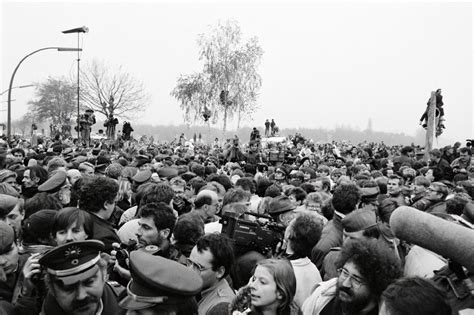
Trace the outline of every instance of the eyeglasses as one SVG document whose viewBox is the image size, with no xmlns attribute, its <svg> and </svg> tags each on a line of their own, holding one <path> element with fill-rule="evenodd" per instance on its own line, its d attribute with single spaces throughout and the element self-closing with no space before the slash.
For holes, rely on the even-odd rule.
<svg viewBox="0 0 474 315">
<path fill-rule="evenodd" d="M 200 274 L 203 272 L 212 268 L 212 266 L 208 267 L 201 266 L 201 265 L 189 259 L 187 259 L 186 264 L 189 268 L 191 268 L 195 271 Z"/>
<path fill-rule="evenodd" d="M 348 278 L 349 278 L 352 286 L 356 289 L 360 288 L 361 286 L 365 284 L 365 282 L 360 279 L 356 276 L 353 275 L 348 271 L 344 268 L 341 268 L 337 269 L 339 277 L 343 280 L 345 280 Z"/>
</svg>

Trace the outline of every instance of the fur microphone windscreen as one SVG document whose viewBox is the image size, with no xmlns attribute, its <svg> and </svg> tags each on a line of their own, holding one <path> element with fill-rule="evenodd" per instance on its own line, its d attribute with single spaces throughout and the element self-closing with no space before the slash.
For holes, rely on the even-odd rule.
<svg viewBox="0 0 474 315">
<path fill-rule="evenodd" d="M 410 243 L 412 243 L 432 251 L 447 258 L 450 258 L 456 262 L 467 268 L 470 272 L 474 272 L 474 230 L 462 226 L 410 207 L 403 206 L 396 209 L 392 214 L 390 220 L 390 225 L 395 236 Z"/>
</svg>

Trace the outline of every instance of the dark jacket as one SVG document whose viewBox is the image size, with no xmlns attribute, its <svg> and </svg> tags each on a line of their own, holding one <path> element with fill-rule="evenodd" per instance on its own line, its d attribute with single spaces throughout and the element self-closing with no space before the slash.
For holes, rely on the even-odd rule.
<svg viewBox="0 0 474 315">
<path fill-rule="evenodd" d="M 320 241 L 316 244 L 312 251 L 311 256 L 312 261 L 321 272 L 323 263 L 324 258 L 331 248 L 338 247 L 342 245 L 343 234 L 343 230 L 341 218 L 335 213 L 333 219 L 329 221 L 323 229 L 322 234 Z"/>
<path fill-rule="evenodd" d="M 433 169 L 434 181 L 448 180 L 451 181 L 453 177 L 453 171 L 450 165 L 447 161 L 442 158 L 437 162 L 432 161 L 430 164 L 430 168 Z"/>
<path fill-rule="evenodd" d="M 105 246 L 105 252 L 110 253 L 113 248 L 111 243 L 121 243 L 120 239 L 118 236 L 111 223 L 103 219 L 92 213 L 91 212 L 91 216 L 93 223 L 93 231 L 91 239 L 99 240 L 103 242 Z"/>
</svg>

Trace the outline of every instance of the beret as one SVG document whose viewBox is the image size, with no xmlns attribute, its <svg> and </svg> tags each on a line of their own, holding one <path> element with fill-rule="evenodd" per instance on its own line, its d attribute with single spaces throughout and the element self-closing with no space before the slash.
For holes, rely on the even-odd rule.
<svg viewBox="0 0 474 315">
<path fill-rule="evenodd" d="M 56 192 L 63 186 L 64 186 L 67 180 L 67 175 L 66 171 L 58 170 L 49 179 L 38 187 L 38 191 L 41 192 L 55 193 Z"/>
<path fill-rule="evenodd" d="M 137 250 L 130 253 L 130 270 L 132 278 L 127 287 L 128 296 L 120 302 L 120 306 L 125 309 L 134 310 L 141 309 L 165 302 L 167 304 L 175 304 L 182 303 L 182 297 L 191 297 L 197 294 L 201 291 L 203 282 L 201 276 L 192 269 L 177 262 L 158 256 L 153 255 L 143 250 Z"/>
<path fill-rule="evenodd" d="M 370 210 L 356 210 L 345 216 L 342 220 L 342 225 L 344 230 L 349 233 L 354 232 L 362 231 L 368 228 L 376 225 L 376 216 L 374 211 Z"/>
<path fill-rule="evenodd" d="M 166 178 L 170 179 L 176 176 L 178 176 L 178 171 L 176 168 L 168 167 L 159 168 L 157 172 L 160 178 Z"/>
<path fill-rule="evenodd" d="M 295 209 L 296 205 L 286 196 L 277 196 L 271 200 L 268 206 L 268 211 L 270 215 L 278 215 Z"/>
<path fill-rule="evenodd" d="M 86 240 L 67 243 L 57 247 L 47 252 L 45 255 L 40 258 L 39 263 L 45 268 L 47 272 L 63 282 L 65 285 L 69 285 L 90 277 L 96 273 L 99 267 L 98 267 L 97 263 L 100 259 L 100 253 L 104 250 L 105 246 L 101 241 L 95 240 Z"/>
<path fill-rule="evenodd" d="M 152 174 L 152 172 L 148 169 L 144 170 L 141 170 L 136 173 L 132 178 L 132 180 L 138 183 L 143 183 L 147 181 L 151 178 Z"/>
</svg>

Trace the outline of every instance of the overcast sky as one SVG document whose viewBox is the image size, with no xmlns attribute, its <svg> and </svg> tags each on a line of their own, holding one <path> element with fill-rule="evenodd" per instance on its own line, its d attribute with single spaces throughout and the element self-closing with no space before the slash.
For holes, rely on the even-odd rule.
<svg viewBox="0 0 474 315">
<path fill-rule="evenodd" d="M 198 57 L 197 37 L 220 20 L 233 19 L 240 24 L 244 39 L 257 35 L 264 52 L 259 70 L 263 83 L 258 100 L 259 109 L 245 125 L 262 127 L 265 118 L 274 118 L 280 127 L 333 127 L 344 124 L 364 130 L 371 117 L 374 130 L 402 132 L 413 135 L 419 127 L 418 122 L 432 90 L 443 89 L 447 130 L 443 136 L 450 139 L 463 140 L 473 136 L 472 75 L 472 4 L 468 2 L 453 3 L 407 2 L 398 3 L 336 2 L 319 3 L 265 2 L 218 3 L 200 2 L 99 2 L 15 2 L 2 0 L 1 10 L 1 91 L 7 90 L 13 68 L 23 56 L 41 47 L 52 46 L 77 47 L 77 34 L 64 35 L 60 31 L 85 25 L 90 29 L 81 42 L 81 64 L 97 59 L 113 65 L 122 65 L 130 74 L 143 81 L 150 96 L 150 103 L 145 113 L 137 118 L 137 122 L 155 124 L 182 124 L 182 115 L 177 102 L 170 94 L 179 75 L 202 70 Z M 77 66 L 75 53 L 60 53 L 52 50 L 39 53 L 27 59 L 21 66 L 15 78 L 15 86 L 43 81 L 49 76 L 56 77 L 74 74 Z M 12 117 L 17 119 L 27 111 L 27 102 L 34 97 L 34 88 L 13 89 Z M 1 111 L 0 120 L 6 121 L 6 111 Z M 0 97 L 2 102 L 8 98 L 6 93 Z M 6 109 L 6 103 L 1 103 L 1 109 Z"/>
</svg>

